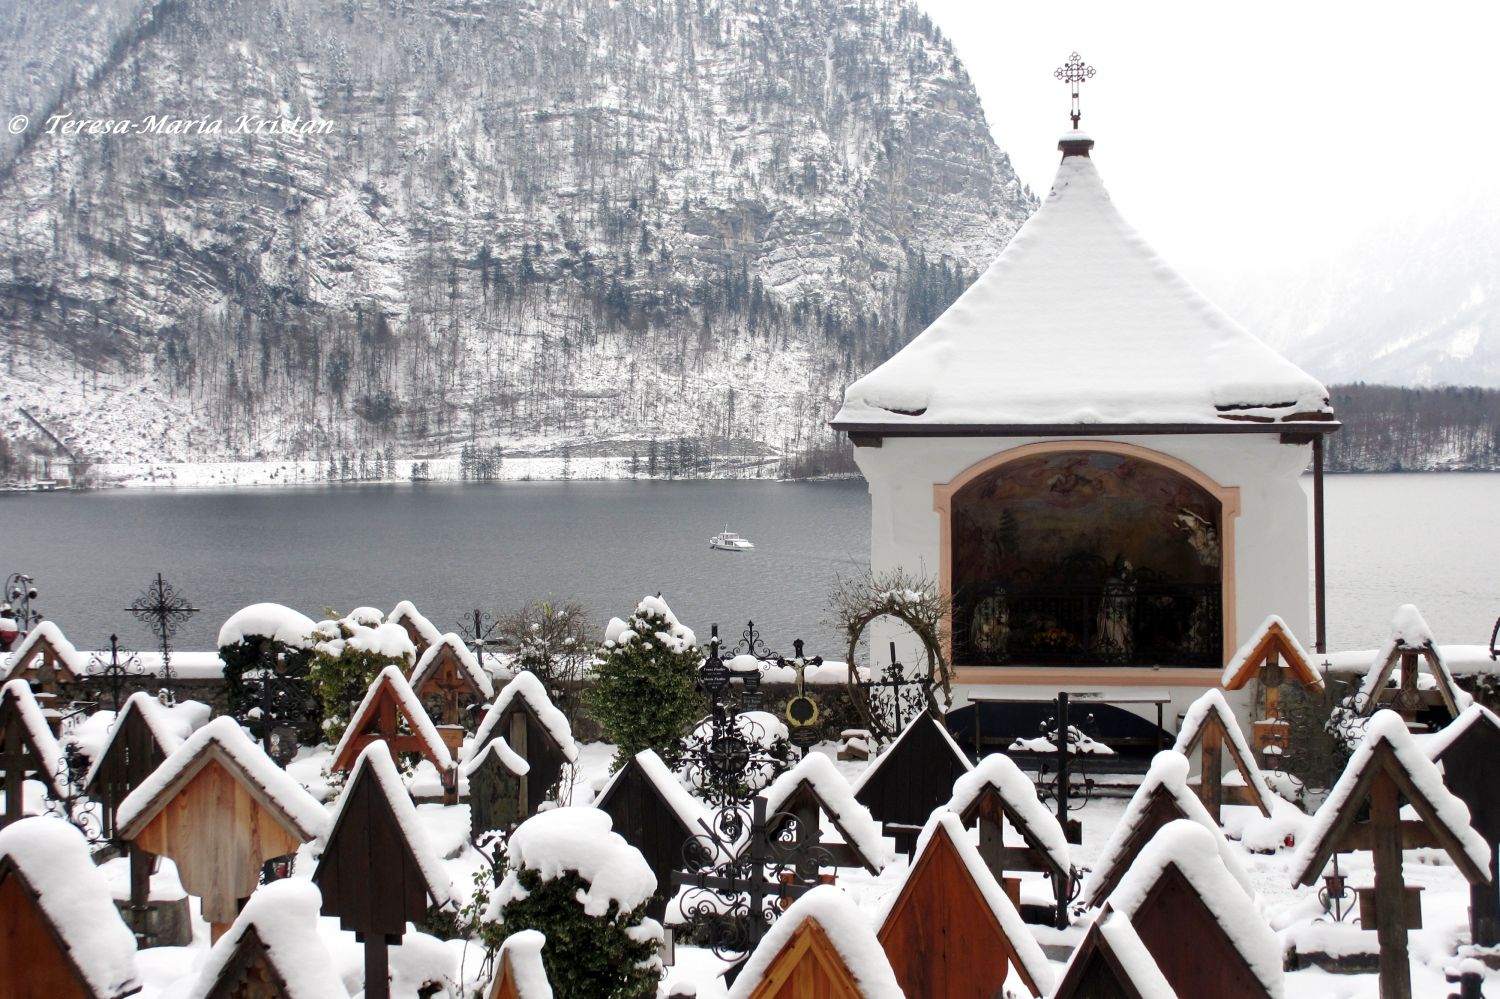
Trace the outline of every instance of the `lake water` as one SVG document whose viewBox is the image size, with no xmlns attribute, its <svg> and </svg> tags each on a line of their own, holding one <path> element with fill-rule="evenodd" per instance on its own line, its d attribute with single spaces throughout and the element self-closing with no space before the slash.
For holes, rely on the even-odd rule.
<svg viewBox="0 0 1500 999">
<path fill-rule="evenodd" d="M 746 618 L 753 618 L 774 647 L 789 652 L 792 638 L 806 638 L 809 652 L 842 659 L 843 643 L 827 622 L 826 596 L 836 574 L 858 572 L 869 558 L 868 499 L 864 482 L 656 482 L 624 481 L 290 487 L 231 491 L 120 490 L 77 494 L 0 494 L 0 572 L 28 571 L 42 592 L 36 606 L 81 648 L 106 647 L 112 630 L 129 646 L 150 647 L 150 635 L 123 611 L 159 570 L 203 610 L 182 631 L 177 648 L 211 649 L 221 621 L 242 605 L 267 600 L 288 604 L 315 618 L 367 604 L 387 611 L 400 599 L 411 599 L 440 629 L 455 629 L 461 614 L 476 607 L 508 609 L 551 594 L 580 601 L 600 624 L 629 612 L 642 595 L 661 591 L 681 619 L 706 639 L 709 622 L 736 639 Z M 1330 645 L 1334 650 L 1378 646 L 1395 606 L 1414 601 L 1444 642 L 1483 644 L 1500 609 L 1500 531 L 1487 515 L 1500 507 L 1500 475 L 1330 476 L 1327 480 Z M 750 553 L 711 552 L 706 540 L 726 525 L 757 543 Z"/>
</svg>

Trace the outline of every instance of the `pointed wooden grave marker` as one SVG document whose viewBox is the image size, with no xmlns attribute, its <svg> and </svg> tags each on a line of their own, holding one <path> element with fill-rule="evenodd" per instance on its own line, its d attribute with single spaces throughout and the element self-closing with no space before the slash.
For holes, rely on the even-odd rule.
<svg viewBox="0 0 1500 999">
<path fill-rule="evenodd" d="M 882 920 L 876 935 L 906 996 L 943 997 L 973 996 L 988 997 L 1001 994 L 1012 966 L 1035 998 L 1050 992 L 1052 974 L 1046 958 L 1017 911 L 972 844 L 957 814 L 938 810 L 926 826 L 912 867 Z"/>
<path fill-rule="evenodd" d="M 798 877 L 806 881 L 816 880 L 820 854 L 839 867 L 863 867 L 872 874 L 879 874 L 892 859 L 880 826 L 865 807 L 855 799 L 849 785 L 828 757 L 814 753 L 806 756 L 792 769 L 780 775 L 762 794 L 773 837 L 794 819 L 796 844 L 792 852 L 798 859 Z M 821 841 L 821 822 L 825 815 L 839 832 L 843 843 L 825 843 Z M 791 816 L 791 820 L 777 819 L 778 815 Z"/>
<path fill-rule="evenodd" d="M 545 944 L 545 936 L 536 930 L 523 930 L 512 934 L 505 939 L 496 960 L 496 975 L 487 999 L 553 999 L 553 994 L 542 958 L 542 949 Z"/>
<path fill-rule="evenodd" d="M 1391 636 L 1377 654 L 1356 698 L 1355 704 L 1360 713 L 1369 716 L 1382 707 L 1395 709 L 1410 724 L 1421 711 L 1440 705 L 1455 719 L 1473 700 L 1458 688 L 1442 659 L 1429 627 L 1415 606 L 1408 604 L 1398 609 L 1391 625 Z M 1419 688 L 1419 669 L 1424 665 L 1434 681 L 1433 689 Z M 1399 685 L 1392 687 L 1387 685 L 1398 662 L 1402 666 Z"/>
<path fill-rule="evenodd" d="M 456 634 L 446 633 L 423 652 L 413 671 L 410 684 L 419 702 L 423 704 L 434 722 L 440 725 L 456 725 L 468 728 L 474 724 L 473 709 L 490 701 L 494 696 L 493 685 L 477 660 Z"/>
<path fill-rule="evenodd" d="M 1500 757 L 1500 718 L 1488 709 L 1477 704 L 1469 707 L 1451 724 L 1429 739 L 1424 748 L 1431 759 L 1441 765 L 1445 786 L 1469 807 L 1471 825 L 1491 847 L 1490 884 L 1471 883 L 1470 919 L 1472 943 L 1482 946 L 1500 945 L 1500 794 L 1496 794 L 1494 771 L 1490 769 Z"/>
<path fill-rule="evenodd" d="M 521 778 L 527 816 L 534 814 L 561 777 L 564 766 L 577 761 L 577 750 L 567 718 L 550 700 L 540 680 L 528 671 L 521 671 L 503 688 L 481 723 L 471 744 L 470 756 L 477 755 L 492 738 L 503 737 L 515 752 L 529 764 L 529 772 Z"/>
<path fill-rule="evenodd" d="M 684 851 L 687 843 L 708 833 L 708 812 L 677 780 L 654 751 L 644 750 L 629 761 L 613 776 L 594 804 L 611 816 L 614 830 L 641 853 L 655 876 L 660 890 L 647 907 L 647 915 L 659 921 L 663 920 L 674 873 L 687 865 Z"/>
<path fill-rule="evenodd" d="M 385 621 L 399 626 L 405 631 L 415 650 L 416 656 L 421 657 L 429 647 L 441 639 L 442 634 L 432 622 L 418 611 L 412 602 L 405 600 L 398 603 L 387 617 Z"/>
<path fill-rule="evenodd" d="M 1218 826 L 1188 786 L 1189 763 L 1182 754 L 1168 749 L 1158 754 L 1099 856 L 1083 887 L 1082 896 L 1089 907 L 1100 907 L 1111 895 L 1141 853 L 1162 827 L 1181 818 L 1197 823 L 1212 834 L 1219 846 L 1220 858 L 1248 895 L 1251 891 L 1248 878 L 1234 857 Z"/>
<path fill-rule="evenodd" d="M 1216 824 L 1222 822 L 1222 808 L 1225 803 L 1248 805 L 1257 808 L 1265 816 L 1271 816 L 1270 790 L 1228 703 L 1218 689 L 1208 689 L 1190 706 L 1180 727 L 1174 750 L 1190 760 L 1196 753 L 1200 756 L 1201 774 L 1195 790 Z M 1223 782 L 1224 764 L 1223 757 L 1226 749 L 1242 783 L 1226 787 Z"/>
<path fill-rule="evenodd" d="M 959 778 L 953 788 L 953 796 L 943 808 L 957 814 L 966 829 L 979 828 L 979 853 L 995 880 L 1004 886 L 1019 910 L 1019 880 L 1006 877 L 1008 871 L 1033 871 L 1045 873 L 1053 884 L 1054 902 L 1052 922 L 1062 929 L 1068 924 L 1067 902 L 1071 896 L 1072 873 L 1070 852 L 1065 833 L 1055 817 L 1038 799 L 1033 783 L 1008 756 L 995 752 L 981 760 L 974 770 Z M 1007 823 L 1022 837 L 1023 847 L 1006 846 L 1003 836 Z"/>
<path fill-rule="evenodd" d="M 838 887 L 827 885 L 814 888 L 795 902 L 768 931 L 740 970 L 729 993 L 729 999 L 881 999 L 902 994 L 893 972 L 864 915 Z"/>
<path fill-rule="evenodd" d="M 1304 691 L 1320 693 L 1325 689 L 1324 678 L 1312 664 L 1311 657 L 1279 615 L 1270 615 L 1232 657 L 1220 679 L 1226 691 L 1240 690 L 1257 680 L 1264 699 L 1264 717 L 1252 723 L 1254 749 L 1262 754 L 1261 764 L 1268 769 L 1280 770 L 1282 759 L 1290 746 L 1291 726 L 1281 715 L 1280 690 L 1289 681 L 1296 681 Z"/>
<path fill-rule="evenodd" d="M 358 757 L 348 784 L 337 805 L 324 849 L 312 880 L 322 892 L 322 914 L 339 917 L 341 928 L 354 932 L 365 951 L 365 996 L 369 999 L 389 999 L 388 945 L 399 944 L 408 922 L 422 921 L 431 903 L 442 907 L 451 904 L 451 887 L 440 861 L 432 852 L 388 748 L 378 741 L 369 743 Z"/>
<path fill-rule="evenodd" d="M 508 832 L 528 817 L 522 792 L 522 782 L 529 770 L 529 765 L 512 750 L 504 739 L 494 738 L 459 767 L 460 776 L 468 782 L 471 838 L 477 841 L 487 833 L 493 831 Z"/>
<path fill-rule="evenodd" d="M 348 999 L 348 993 L 336 971 L 336 964 L 319 936 L 317 925 L 320 902 L 318 890 L 305 880 L 285 879 L 262 886 L 252 895 L 228 932 L 212 946 L 189 999 Z"/>
<path fill-rule="evenodd" d="M 202 899 L 202 912 L 216 941 L 237 917 L 241 903 L 256 890 L 264 862 L 294 853 L 302 844 L 323 834 L 328 816 L 322 805 L 272 761 L 227 715 L 208 723 L 177 748 L 156 771 L 121 802 L 116 816 L 120 835 L 146 851 L 173 859 L 183 888 Z"/>
<path fill-rule="evenodd" d="M 1362 740 L 1316 817 L 1312 832 L 1303 842 L 1293 860 L 1293 869 L 1299 872 L 1293 884 L 1313 885 L 1335 851 L 1371 850 L 1374 857 L 1374 889 L 1362 899 L 1362 924 L 1369 929 L 1369 920 L 1363 918 L 1372 903 L 1379 947 L 1381 999 L 1411 999 L 1407 933 L 1412 903 L 1408 898 L 1402 867 L 1402 850 L 1434 847 L 1444 849 L 1470 884 L 1488 883 L 1491 863 L 1490 849 L 1483 837 L 1468 824 L 1448 819 L 1467 815 L 1467 807 L 1444 786 L 1442 775 L 1418 747 L 1400 713 L 1381 710 L 1369 720 Z M 1403 799 L 1415 809 L 1419 820 L 1403 820 L 1400 816 Z M 1368 804 L 1368 819 L 1359 820 Z"/>
<path fill-rule="evenodd" d="M 1164 976 L 1127 918 L 1106 904 L 1072 956 L 1052 999 L 1179 999 L 1178 994 Z"/>
<path fill-rule="evenodd" d="M 53 621 L 44 621 L 37 624 L 10 654 L 8 665 L 0 682 L 24 679 L 30 684 L 34 693 L 42 695 L 67 696 L 69 691 L 87 675 L 89 663 L 87 656 L 77 650 Z"/>
<path fill-rule="evenodd" d="M 337 772 L 349 772 L 365 747 L 377 741 L 383 744 L 394 760 L 395 754 L 409 752 L 418 753 L 433 764 L 442 780 L 446 794 L 456 800 L 457 773 L 450 750 L 398 667 L 389 665 L 378 675 L 353 715 L 333 755 L 330 769 Z M 400 731 L 403 719 L 408 732 Z"/>
<path fill-rule="evenodd" d="M 954 782 L 972 768 L 967 756 L 956 744 L 939 718 L 929 710 L 917 716 L 891 745 L 878 755 L 854 785 L 854 796 L 883 824 L 901 827 L 887 831 L 894 834 L 898 850 L 909 854 L 915 843 L 916 834 L 925 824 L 932 811 L 944 803 Z"/>
<path fill-rule="evenodd" d="M 20 820 L 0 831 L 0 994 L 9 999 L 117 999 L 140 992 L 134 938 L 116 911 L 108 882 L 92 862 L 84 837 L 71 825 L 48 816 Z M 66 920 L 54 919 L 53 913 L 67 913 Z"/>
<path fill-rule="evenodd" d="M 24 784 L 29 777 L 44 784 L 53 796 L 66 797 L 62 786 L 63 753 L 26 680 L 11 680 L 0 689 L 0 766 L 4 772 L 5 809 L 2 826 L 19 820 L 24 814 Z"/>
</svg>

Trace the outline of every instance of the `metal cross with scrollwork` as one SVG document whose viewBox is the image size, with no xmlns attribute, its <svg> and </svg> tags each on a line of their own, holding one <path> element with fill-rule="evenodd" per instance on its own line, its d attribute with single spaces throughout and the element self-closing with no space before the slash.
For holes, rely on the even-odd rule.
<svg viewBox="0 0 1500 999">
<path fill-rule="evenodd" d="M 170 692 L 173 688 L 174 676 L 171 665 L 171 640 L 180 626 L 199 610 L 165 581 L 161 573 L 157 573 L 154 582 L 126 609 L 139 621 L 149 627 L 157 638 L 162 656 L 161 680 L 163 688 Z"/>
<path fill-rule="evenodd" d="M 1080 101 L 1080 85 L 1094 76 L 1096 72 L 1095 68 L 1084 63 L 1078 52 L 1073 52 L 1066 63 L 1054 71 L 1055 78 L 1071 85 L 1071 118 L 1074 129 L 1078 129 L 1081 118 Z"/>
<path fill-rule="evenodd" d="M 91 658 L 84 681 L 87 685 L 107 691 L 111 697 L 111 709 L 117 712 L 122 708 L 124 690 L 135 680 L 142 679 L 149 675 L 140 665 L 138 656 L 134 653 L 124 651 L 120 648 L 117 635 L 111 634 L 110 639 L 110 651 L 107 659 L 100 653 L 95 653 Z"/>
<path fill-rule="evenodd" d="M 785 715 L 789 728 L 789 741 L 801 750 L 804 756 L 820 738 L 818 724 L 820 709 L 816 701 L 805 692 L 805 672 L 808 667 L 822 666 L 822 656 L 807 658 L 804 653 L 804 642 L 800 638 L 793 641 L 794 657 L 790 661 L 777 657 L 777 665 L 792 668 L 796 676 L 796 691 L 794 696 L 788 700 Z"/>
<path fill-rule="evenodd" d="M 863 690 L 870 707 L 873 734 L 880 743 L 887 743 L 898 737 L 908 723 L 928 707 L 933 682 L 930 677 L 923 675 L 907 678 L 904 672 L 905 667 L 897 660 L 895 642 L 890 642 L 890 664 L 881 672 L 880 677 L 859 681 L 856 685 Z"/>
<path fill-rule="evenodd" d="M 459 620 L 458 626 L 466 644 L 474 655 L 477 661 L 483 664 L 485 650 L 495 648 L 503 644 L 497 634 L 501 628 L 501 621 L 497 612 L 475 608 L 471 616 Z"/>
</svg>

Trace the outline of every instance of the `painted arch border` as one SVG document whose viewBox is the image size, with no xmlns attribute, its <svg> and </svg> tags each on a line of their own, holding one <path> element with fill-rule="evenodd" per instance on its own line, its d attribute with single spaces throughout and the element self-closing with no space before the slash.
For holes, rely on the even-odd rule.
<svg viewBox="0 0 1500 999">
<path fill-rule="evenodd" d="M 954 496 L 970 482 L 1003 466 L 1031 458 L 1061 453 L 1091 452 L 1112 454 L 1149 462 L 1182 476 L 1212 495 L 1220 503 L 1221 559 L 1220 571 L 1222 634 L 1220 669 L 1176 667 L 976 667 L 959 665 L 952 657 L 952 610 L 943 622 L 941 632 L 944 651 L 959 684 L 1021 684 L 1054 683 L 1059 680 L 1127 685 L 1171 683 L 1217 687 L 1222 669 L 1237 649 L 1236 558 L 1236 529 L 1240 508 L 1240 487 L 1221 484 L 1190 463 L 1169 454 L 1134 444 L 1118 441 L 1069 438 L 1061 440 L 1035 442 L 996 452 L 968 466 L 947 482 L 933 484 L 933 508 L 939 519 L 939 584 L 942 597 L 952 605 L 952 504 Z"/>
</svg>

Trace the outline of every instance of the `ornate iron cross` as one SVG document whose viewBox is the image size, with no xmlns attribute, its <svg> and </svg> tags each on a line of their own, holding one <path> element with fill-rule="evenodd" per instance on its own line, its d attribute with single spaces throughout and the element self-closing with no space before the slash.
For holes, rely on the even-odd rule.
<svg viewBox="0 0 1500 999">
<path fill-rule="evenodd" d="M 459 619 L 458 626 L 464 640 L 464 644 L 468 646 L 478 662 L 483 663 L 485 650 L 498 647 L 503 643 L 499 635 L 502 623 L 499 615 L 496 611 L 474 608 L 471 618 Z"/>
<path fill-rule="evenodd" d="M 909 679 L 905 676 L 904 667 L 896 657 L 895 642 L 890 642 L 890 663 L 881 673 L 879 678 L 858 681 L 857 685 L 864 690 L 870 705 L 870 715 L 876 738 L 883 743 L 891 742 L 904 730 L 909 721 L 917 717 L 927 707 L 932 685 L 931 678 L 919 675 Z"/>
<path fill-rule="evenodd" d="M 111 694 L 111 708 L 118 713 L 122 706 L 125 688 L 138 678 L 144 678 L 147 674 L 139 665 L 137 655 L 120 649 L 117 636 L 112 634 L 110 638 L 110 652 L 107 660 L 99 653 L 92 655 L 85 682 Z"/>
<path fill-rule="evenodd" d="M 1071 85 L 1071 118 L 1074 129 L 1078 129 L 1081 118 L 1080 103 L 1080 84 L 1092 78 L 1096 71 L 1094 67 L 1084 64 L 1078 52 L 1072 52 L 1067 63 L 1053 71 L 1055 78 Z"/>
<path fill-rule="evenodd" d="M 173 687 L 173 676 L 170 659 L 172 638 L 183 623 L 199 610 L 165 581 L 161 573 L 157 573 L 155 580 L 126 610 L 142 623 L 148 626 L 157 637 L 162 656 L 162 667 L 161 678 L 163 687 L 170 692 Z"/>
</svg>

